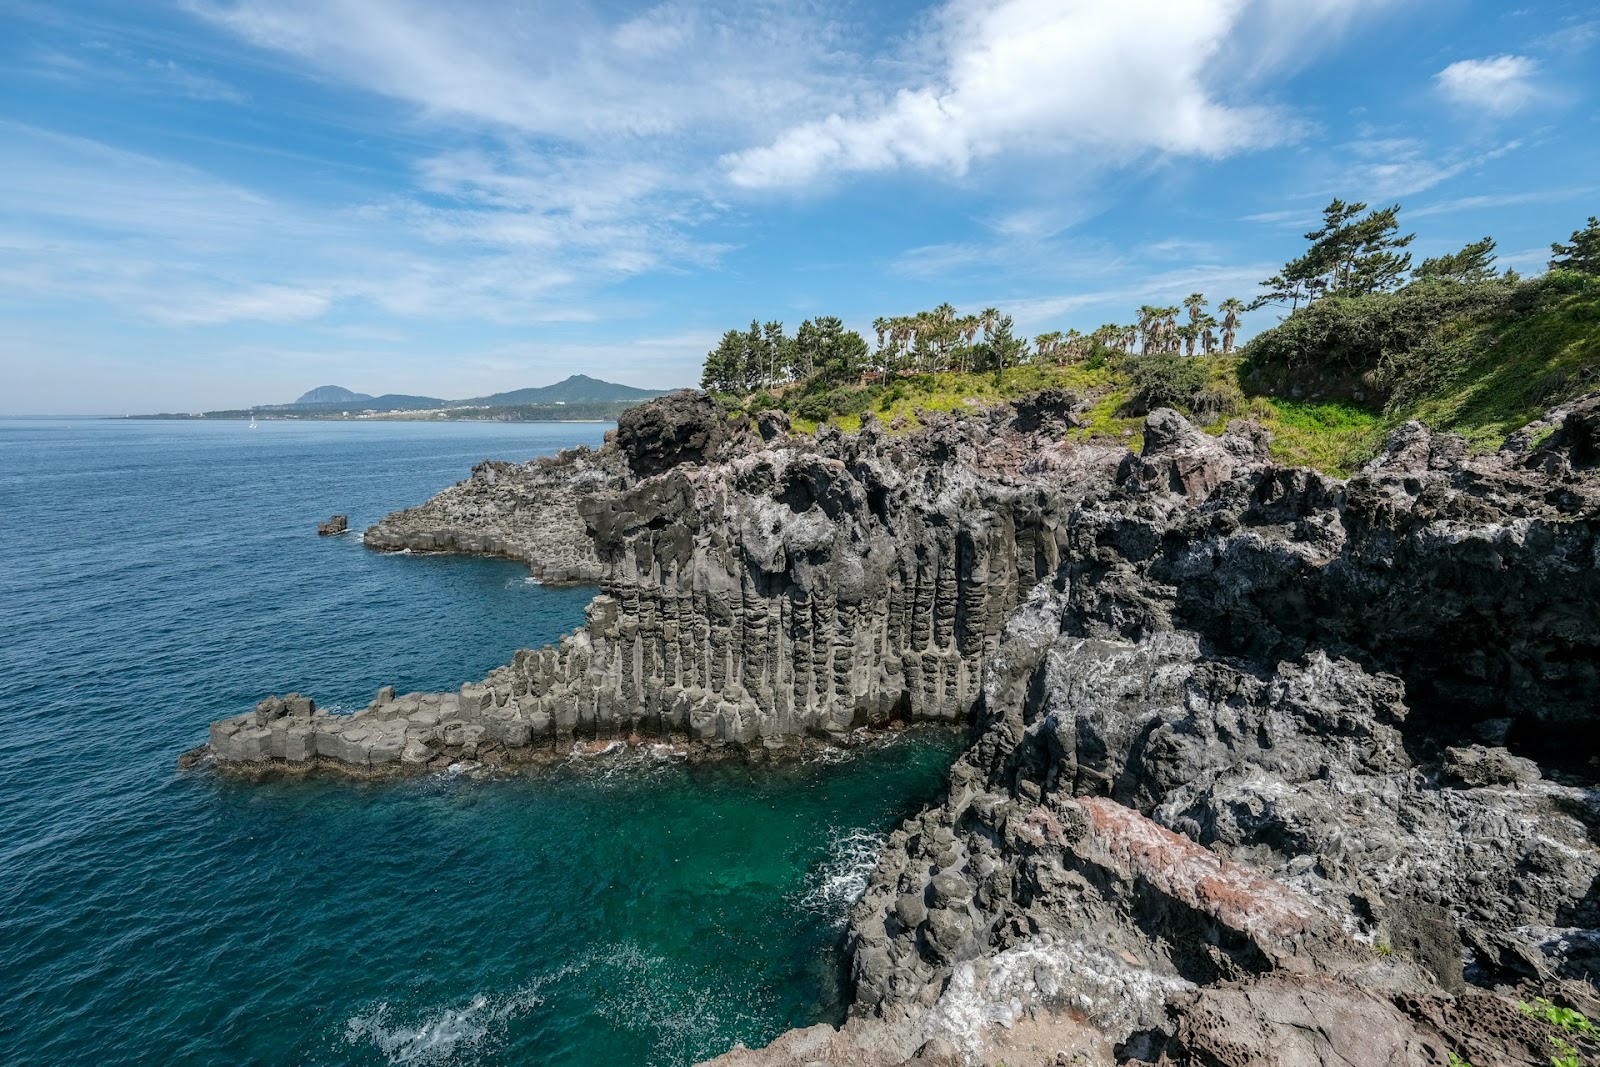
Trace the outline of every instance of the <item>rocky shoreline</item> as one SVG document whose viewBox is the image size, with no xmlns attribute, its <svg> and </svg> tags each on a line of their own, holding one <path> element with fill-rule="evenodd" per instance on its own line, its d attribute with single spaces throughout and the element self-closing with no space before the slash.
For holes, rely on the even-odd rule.
<svg viewBox="0 0 1600 1067">
<path fill-rule="evenodd" d="M 1057 394 L 892 436 L 869 419 L 858 434 L 791 435 L 780 416 L 744 431 L 695 394 L 675 394 L 628 412 L 608 445 L 526 465 L 480 464 L 470 480 L 367 531 L 368 546 L 510 554 L 562 580 L 599 580 L 584 628 L 449 694 L 380 694 L 364 712 L 330 717 L 295 695 L 213 725 L 206 758 L 233 772 L 314 767 L 367 775 L 477 760 L 532 761 L 630 739 L 769 758 L 907 722 L 973 723 L 974 742 L 952 769 L 945 797 L 892 834 L 851 921 L 852 1020 L 841 1030 L 816 1026 L 714 1062 L 734 1065 L 1077 1062 L 1256 1063 L 1549 1063 L 1551 1030 L 1507 999 L 1545 995 L 1596 1015 L 1592 981 L 1600 975 L 1600 754 L 1600 397 L 1569 404 L 1486 457 L 1412 423 L 1393 434 L 1380 458 L 1348 481 L 1271 463 L 1263 430 L 1245 421 L 1209 438 L 1170 410 L 1151 413 L 1141 453 L 1068 440 L 1076 398 Z"/>
<path fill-rule="evenodd" d="M 388 515 L 364 533 L 363 544 L 377 551 L 443 552 L 504 557 L 525 562 L 533 578 L 549 584 L 596 584 L 604 572 L 574 501 L 578 495 L 619 490 L 627 480 L 626 467 L 616 449 L 596 451 L 581 446 L 552 457 L 542 457 L 520 464 L 489 460 L 474 466 L 470 477 L 418 506 Z"/>
</svg>

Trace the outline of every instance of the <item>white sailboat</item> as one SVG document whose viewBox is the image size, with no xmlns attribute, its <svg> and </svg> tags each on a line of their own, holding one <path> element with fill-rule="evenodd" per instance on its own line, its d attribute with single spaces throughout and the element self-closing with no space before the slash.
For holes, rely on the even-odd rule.
<svg viewBox="0 0 1600 1067">
<path fill-rule="evenodd" d="M 251 420 L 247 429 L 254 430 L 259 429 L 254 412 L 252 412 Z"/>
</svg>

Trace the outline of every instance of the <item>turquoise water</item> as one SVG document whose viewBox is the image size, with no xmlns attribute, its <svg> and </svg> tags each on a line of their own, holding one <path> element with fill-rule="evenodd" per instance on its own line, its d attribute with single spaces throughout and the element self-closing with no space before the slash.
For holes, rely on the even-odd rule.
<svg viewBox="0 0 1600 1067">
<path fill-rule="evenodd" d="M 788 769 L 595 763 L 490 783 L 438 776 L 385 785 L 327 782 L 245 785 L 173 770 L 176 754 L 204 740 L 206 724 L 269 693 L 301 688 L 326 704 L 363 705 L 378 685 L 449 688 L 576 625 L 591 591 L 540 588 L 509 562 L 369 554 L 355 537 L 317 539 L 313 523 L 341 510 L 356 530 L 461 478 L 481 457 L 520 459 L 599 439 L 605 427 L 569 425 L 267 424 L 0 420 L 0 1064 L 675 1064 L 840 1014 L 840 924 L 880 833 L 937 789 L 955 744 L 947 734 L 909 735 L 888 746 Z"/>
</svg>

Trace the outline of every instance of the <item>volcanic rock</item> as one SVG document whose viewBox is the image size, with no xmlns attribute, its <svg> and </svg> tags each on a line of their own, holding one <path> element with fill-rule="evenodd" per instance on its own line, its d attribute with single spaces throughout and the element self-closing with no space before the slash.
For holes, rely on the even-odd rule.
<svg viewBox="0 0 1600 1067">
<path fill-rule="evenodd" d="M 638 733 L 759 755 L 897 722 L 944 721 L 974 730 L 939 799 L 891 833 L 848 926 L 853 1014 L 845 1028 L 814 1027 L 721 1059 L 728 1065 L 974 1063 L 1033 1054 L 1052 1041 L 1063 1055 L 1214 1063 L 1437 1062 L 1453 1051 L 1476 1063 L 1517 1062 L 1543 1035 L 1518 1029 L 1499 990 L 1556 991 L 1593 977 L 1600 940 L 1600 788 L 1600 483 L 1594 437 L 1600 398 L 1569 405 L 1495 455 L 1471 456 L 1460 439 L 1402 426 L 1375 462 L 1347 481 L 1270 463 L 1265 432 L 1248 421 L 1213 439 L 1169 409 L 1150 414 L 1141 454 L 1060 439 L 1059 398 L 960 418 L 927 413 L 917 432 L 731 435 L 712 401 L 682 394 L 646 405 L 607 448 L 526 471 L 491 466 L 434 508 L 468 536 L 478 521 L 508 540 L 548 528 L 545 516 L 500 506 L 524 491 L 567 500 L 601 579 L 584 627 L 449 694 L 381 694 L 365 712 L 333 717 L 295 696 L 213 725 L 210 746 L 219 767 L 312 761 L 353 769 L 612 743 Z M 496 501 L 477 520 L 465 502 Z"/>
<path fill-rule="evenodd" d="M 616 440 L 632 471 L 639 476 L 660 474 L 680 464 L 706 462 L 729 435 L 726 419 L 715 402 L 704 394 L 685 389 L 628 409 L 618 418 Z"/>
</svg>

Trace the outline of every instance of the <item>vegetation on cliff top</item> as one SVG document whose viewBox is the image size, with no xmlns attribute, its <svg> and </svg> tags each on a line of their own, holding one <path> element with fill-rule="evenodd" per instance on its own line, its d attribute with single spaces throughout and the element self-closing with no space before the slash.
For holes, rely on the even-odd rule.
<svg viewBox="0 0 1600 1067">
<path fill-rule="evenodd" d="M 808 319 L 791 338 L 777 321 L 728 332 L 707 359 L 702 385 L 732 411 L 786 410 L 803 430 L 825 421 L 853 430 L 869 412 L 893 426 L 915 426 L 926 412 L 966 412 L 1047 387 L 1066 388 L 1082 398 L 1079 438 L 1113 438 L 1137 447 L 1143 415 L 1156 406 L 1176 407 L 1216 433 L 1235 417 L 1252 416 L 1272 430 L 1278 459 L 1346 474 L 1374 453 L 1387 430 L 1410 418 L 1463 435 L 1478 449 L 1490 449 L 1555 403 L 1600 386 L 1600 224 L 1594 217 L 1566 243 L 1555 242 L 1548 273 L 1527 280 L 1494 269 L 1494 240 L 1487 237 L 1411 269 L 1410 236 L 1398 234 L 1398 205 L 1362 214 L 1367 205 L 1336 200 L 1324 212 L 1323 227 L 1306 235 L 1311 247 L 1262 284 L 1264 294 L 1248 305 L 1233 297 L 1211 306 L 1200 292 L 1177 306 L 1143 306 L 1132 323 L 1017 337 L 1010 317 L 993 308 L 965 316 L 952 306 L 875 321 L 876 348 L 836 318 Z M 1283 320 L 1235 350 L 1242 314 L 1274 303 L 1288 311 Z"/>
</svg>

